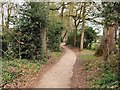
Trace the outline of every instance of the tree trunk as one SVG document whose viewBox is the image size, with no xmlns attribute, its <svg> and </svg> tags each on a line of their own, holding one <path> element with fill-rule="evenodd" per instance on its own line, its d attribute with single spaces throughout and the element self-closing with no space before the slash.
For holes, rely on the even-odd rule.
<svg viewBox="0 0 120 90">
<path fill-rule="evenodd" d="M 83 48 L 84 40 L 84 35 L 85 23 L 85 11 L 86 3 L 84 3 L 82 16 L 82 28 L 80 40 L 80 50 L 84 49 Z"/>
<path fill-rule="evenodd" d="M 11 3 L 12 2 L 8 2 L 7 12 L 7 16 L 6 27 L 7 31 L 9 29 L 9 25 L 11 13 L 12 8 Z"/>
<path fill-rule="evenodd" d="M 116 46 L 115 37 L 116 29 L 116 25 L 109 25 L 107 30 L 106 33 L 105 38 L 103 42 L 103 53 L 104 59 L 105 61 L 109 58 L 108 57 L 111 53 L 115 53 L 116 51 Z"/>
<path fill-rule="evenodd" d="M 120 85 L 120 26 L 119 29 L 119 37 L 118 46 L 119 50 L 118 59 L 118 77 L 119 87 Z"/>
<path fill-rule="evenodd" d="M 2 17 L 2 32 L 4 32 L 4 11 L 3 4 L 1 5 Z"/>
<path fill-rule="evenodd" d="M 96 56 L 102 56 L 103 54 L 103 44 L 105 37 L 107 29 L 104 25 L 104 27 L 102 37 L 100 42 L 100 46 L 98 48 L 95 53 Z"/>
<path fill-rule="evenodd" d="M 77 27 L 75 25 L 74 36 L 74 46 L 76 46 L 77 38 Z"/>
<path fill-rule="evenodd" d="M 4 6 L 3 8 L 4 3 L 1 3 L 1 7 L 2 17 L 2 22 L 1 20 L 2 24 L 2 34 L 3 34 L 1 38 L 2 40 L 2 46 L 1 44 L 2 48 L 2 52 L 3 56 L 5 53 L 4 52 L 8 50 L 6 39 L 5 35 L 5 31 L 4 18 Z"/>
<path fill-rule="evenodd" d="M 62 42 L 65 42 L 65 40 L 64 40 L 68 32 L 67 28 L 64 35 L 63 34 Z"/>
<path fill-rule="evenodd" d="M 46 43 L 46 39 L 47 29 L 45 27 L 42 31 L 42 46 L 43 54 L 45 55 L 46 54 L 46 50 L 47 46 Z"/>
</svg>

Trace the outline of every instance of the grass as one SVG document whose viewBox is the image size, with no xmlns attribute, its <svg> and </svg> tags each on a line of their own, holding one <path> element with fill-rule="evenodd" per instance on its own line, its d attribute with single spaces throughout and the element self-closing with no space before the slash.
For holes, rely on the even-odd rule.
<svg viewBox="0 0 120 90">
<path fill-rule="evenodd" d="M 92 68 L 92 64 L 90 64 L 90 62 L 95 60 L 95 59 L 98 57 L 94 56 L 94 51 L 92 50 L 84 49 L 84 50 L 80 52 L 80 60 L 84 60 L 86 62 L 85 65 L 85 70 L 90 70 Z"/>
<path fill-rule="evenodd" d="M 57 57 L 61 56 L 61 52 L 52 52 L 55 57 Z"/>
<path fill-rule="evenodd" d="M 89 54 L 85 54 L 83 55 L 82 56 L 81 54 L 80 59 L 90 61 L 91 60 L 95 60 L 96 58 L 96 56 Z"/>
</svg>

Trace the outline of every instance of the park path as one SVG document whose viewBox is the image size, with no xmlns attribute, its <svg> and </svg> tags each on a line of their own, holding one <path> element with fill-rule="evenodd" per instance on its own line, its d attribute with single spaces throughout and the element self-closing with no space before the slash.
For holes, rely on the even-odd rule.
<svg viewBox="0 0 120 90">
<path fill-rule="evenodd" d="M 57 63 L 44 74 L 43 75 L 39 81 L 39 82 L 36 88 L 70 88 L 71 78 L 73 74 L 73 67 L 75 63 L 76 59 L 76 56 L 74 52 L 67 47 L 62 44 L 61 46 L 65 51 L 65 53 L 61 58 L 58 63 Z"/>
</svg>

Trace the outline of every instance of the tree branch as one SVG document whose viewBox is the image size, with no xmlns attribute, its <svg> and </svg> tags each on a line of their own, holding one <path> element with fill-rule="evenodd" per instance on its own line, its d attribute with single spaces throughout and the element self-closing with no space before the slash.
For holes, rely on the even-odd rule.
<svg viewBox="0 0 120 90">
<path fill-rule="evenodd" d="M 95 23 L 103 25 L 103 23 L 101 22 L 97 22 L 99 21 L 94 20 L 94 18 L 88 18 L 84 19 L 92 22 L 96 22 Z"/>
</svg>

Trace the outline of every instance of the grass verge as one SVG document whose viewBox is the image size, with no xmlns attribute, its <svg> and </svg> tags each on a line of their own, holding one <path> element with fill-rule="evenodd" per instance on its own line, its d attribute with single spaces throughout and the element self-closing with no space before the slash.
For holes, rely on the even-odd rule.
<svg viewBox="0 0 120 90">
<path fill-rule="evenodd" d="M 96 58 L 96 56 L 89 54 L 85 54 L 83 55 L 82 56 L 81 54 L 80 59 L 90 61 L 91 60 L 95 60 Z"/>
</svg>

